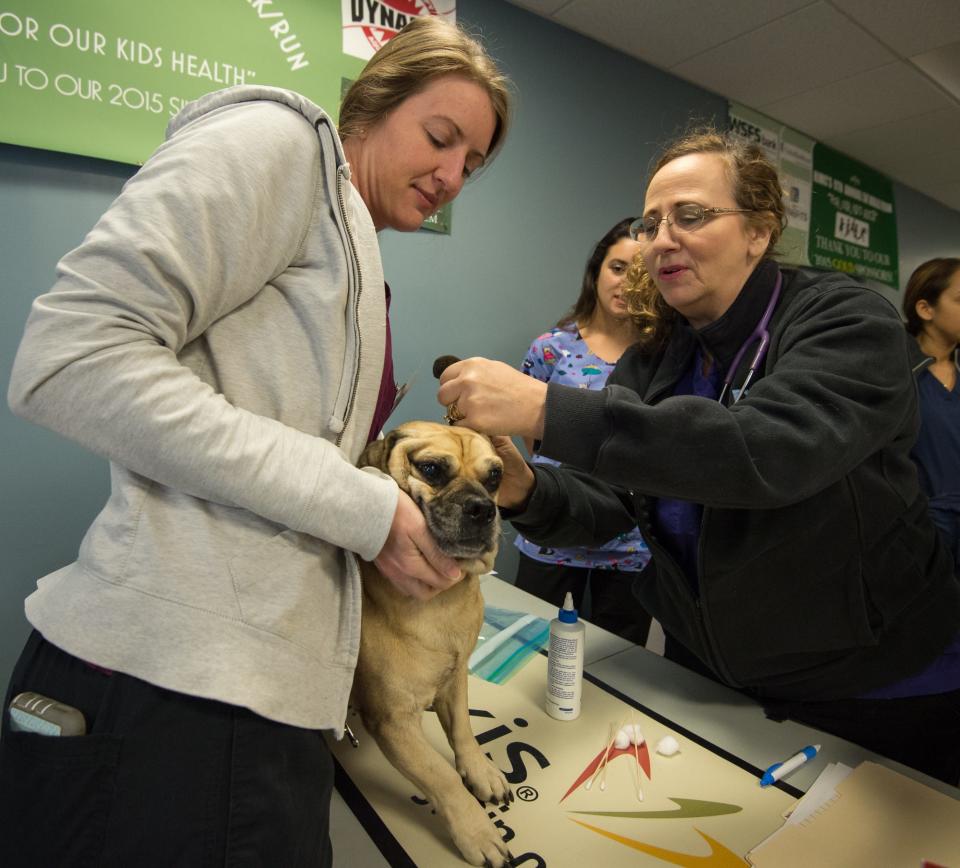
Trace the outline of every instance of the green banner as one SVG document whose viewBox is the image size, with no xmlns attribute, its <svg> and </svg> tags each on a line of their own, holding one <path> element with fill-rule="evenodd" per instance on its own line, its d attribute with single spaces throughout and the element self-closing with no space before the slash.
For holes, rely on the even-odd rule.
<svg viewBox="0 0 960 868">
<path fill-rule="evenodd" d="M 811 265 L 808 254 L 813 166 L 814 140 L 742 105 L 731 103 L 729 107 L 730 130 L 746 142 L 758 145 L 777 168 L 783 189 L 788 224 L 778 245 L 781 261 L 797 265 Z"/>
<path fill-rule="evenodd" d="M 0 141 L 139 164 L 161 143 L 167 122 L 187 102 L 207 92 L 238 84 L 272 85 L 297 90 L 336 116 L 341 76 L 355 77 L 365 61 L 343 54 L 341 0 L 169 0 L 163 3 L 118 2 L 114 0 L 0 0 Z"/>
<path fill-rule="evenodd" d="M 163 4 L 89 0 L 0 0 L 0 141 L 141 165 L 163 140 L 167 123 L 186 103 L 206 93 L 233 85 L 252 84 L 282 87 L 301 93 L 337 118 L 342 82 L 354 79 L 374 52 L 417 14 L 437 14 L 454 24 L 457 14 L 453 0 L 191 0 L 168 0 Z M 453 207 L 449 204 L 423 224 L 425 229 L 450 234 Z"/>
<path fill-rule="evenodd" d="M 892 183 L 889 178 L 819 143 L 814 152 L 813 206 L 810 239 L 810 261 L 816 266 L 850 273 L 875 280 L 899 289 L 897 234 Z"/>
<path fill-rule="evenodd" d="M 743 140 L 759 146 L 778 169 L 789 222 L 779 245 L 782 261 L 792 264 L 807 265 L 854 274 L 898 288 L 898 249 L 892 183 L 886 176 L 768 117 L 736 103 L 729 103 L 730 130 Z"/>
</svg>

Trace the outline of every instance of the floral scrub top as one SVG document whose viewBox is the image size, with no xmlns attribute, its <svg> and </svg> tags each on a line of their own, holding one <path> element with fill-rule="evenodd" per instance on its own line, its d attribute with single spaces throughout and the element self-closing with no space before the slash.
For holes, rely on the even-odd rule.
<svg viewBox="0 0 960 868">
<path fill-rule="evenodd" d="M 565 329 L 555 328 L 535 339 L 528 351 L 522 365 L 523 372 L 543 382 L 554 382 L 568 386 L 594 390 L 602 389 L 615 365 L 601 359 L 590 351 L 575 325 Z M 615 569 L 623 571 L 639 571 L 648 563 L 650 554 L 638 529 L 634 529 L 596 547 L 544 548 L 517 534 L 515 545 L 525 555 L 540 562 L 597 569 Z M 551 459 L 534 454 L 533 463 L 557 464 Z"/>
</svg>

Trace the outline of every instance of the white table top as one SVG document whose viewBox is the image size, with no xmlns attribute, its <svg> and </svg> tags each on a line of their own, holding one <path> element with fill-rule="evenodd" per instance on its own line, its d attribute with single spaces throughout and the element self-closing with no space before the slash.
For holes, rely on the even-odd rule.
<svg viewBox="0 0 960 868">
<path fill-rule="evenodd" d="M 828 763 L 839 762 L 854 767 L 864 760 L 876 761 L 960 800 L 959 790 L 832 735 L 789 721 L 778 723 L 766 718 L 761 707 L 745 696 L 587 622 L 585 641 L 585 671 L 674 724 L 761 769 L 789 757 L 806 744 L 821 744 L 819 755 L 791 774 L 788 783 L 805 791 Z M 339 795 L 334 791 L 331 829 L 335 868 L 352 868 L 359 865 L 372 868 L 388 865 Z M 556 617 L 556 607 L 490 574 L 481 578 L 481 588 L 487 603 L 502 608 L 529 613 L 548 619 Z"/>
</svg>

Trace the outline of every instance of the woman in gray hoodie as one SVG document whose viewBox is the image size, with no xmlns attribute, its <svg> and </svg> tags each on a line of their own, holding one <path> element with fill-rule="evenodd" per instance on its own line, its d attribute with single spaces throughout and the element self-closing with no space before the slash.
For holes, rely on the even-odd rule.
<svg viewBox="0 0 960 868">
<path fill-rule="evenodd" d="M 6 700 L 29 690 L 79 710 L 87 734 L 63 739 L 15 730 L 4 714 L 0 768 L 0 822 L 5 864 L 228 865 L 330 865 L 328 818 L 333 765 L 320 730 L 342 731 L 359 639 L 361 591 L 356 557 L 373 561 L 404 591 L 426 599 L 459 579 L 456 563 L 437 552 L 413 503 L 389 480 L 353 465 L 394 404 L 387 303 L 376 232 L 386 227 L 410 231 L 459 193 L 466 178 L 497 151 L 508 129 L 509 95 L 505 80 L 480 45 L 457 28 L 429 17 L 415 20 L 373 57 L 343 100 L 339 133 L 327 113 L 296 93 L 265 87 L 238 87 L 206 95 L 172 119 L 165 142 L 135 175 L 79 247 L 61 259 L 55 286 L 34 302 L 8 390 L 13 412 L 70 437 L 111 461 L 112 495 L 84 538 L 77 561 L 40 580 L 25 609 L 34 631 L 14 671 Z"/>
</svg>

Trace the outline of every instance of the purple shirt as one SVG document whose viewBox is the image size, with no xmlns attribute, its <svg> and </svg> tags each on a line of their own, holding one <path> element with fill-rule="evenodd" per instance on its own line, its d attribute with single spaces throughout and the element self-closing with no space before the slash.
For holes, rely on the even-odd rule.
<svg viewBox="0 0 960 868">
<path fill-rule="evenodd" d="M 662 497 L 655 499 L 652 516 L 655 531 L 682 568 L 694 590 L 698 588 L 698 550 L 703 508 L 702 504 L 685 500 Z M 677 383 L 673 391 L 673 396 L 692 395 L 715 401 L 719 396 L 723 378 L 719 365 L 714 362 L 709 372 L 704 373 L 704 356 L 702 348 L 698 346 L 692 364 Z"/>
</svg>

